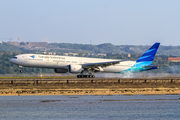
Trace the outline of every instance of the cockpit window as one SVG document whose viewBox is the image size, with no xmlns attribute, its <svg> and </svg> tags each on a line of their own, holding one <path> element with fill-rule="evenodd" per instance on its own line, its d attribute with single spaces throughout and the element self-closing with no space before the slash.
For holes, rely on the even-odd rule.
<svg viewBox="0 0 180 120">
<path fill-rule="evenodd" d="M 13 59 L 17 59 L 17 57 L 13 57 Z"/>
</svg>

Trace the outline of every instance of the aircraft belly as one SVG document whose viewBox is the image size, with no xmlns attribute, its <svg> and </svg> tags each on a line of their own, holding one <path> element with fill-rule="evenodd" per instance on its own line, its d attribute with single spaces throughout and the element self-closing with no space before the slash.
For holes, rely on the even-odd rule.
<svg viewBox="0 0 180 120">
<path fill-rule="evenodd" d="M 63 68 L 67 66 L 65 63 L 57 63 L 53 62 L 52 64 L 51 62 L 51 67 L 56 68 Z"/>
<path fill-rule="evenodd" d="M 39 62 L 33 61 L 28 61 L 26 62 L 21 64 L 22 66 L 27 67 L 39 67 Z"/>
</svg>

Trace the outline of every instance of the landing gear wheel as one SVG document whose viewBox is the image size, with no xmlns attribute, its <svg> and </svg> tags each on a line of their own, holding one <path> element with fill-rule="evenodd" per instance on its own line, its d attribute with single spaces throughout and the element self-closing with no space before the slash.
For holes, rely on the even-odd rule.
<svg viewBox="0 0 180 120">
<path fill-rule="evenodd" d="M 20 70 L 20 74 L 21 73 L 24 71 Z"/>
<path fill-rule="evenodd" d="M 95 76 L 93 75 L 77 75 L 77 78 L 95 78 Z"/>
</svg>

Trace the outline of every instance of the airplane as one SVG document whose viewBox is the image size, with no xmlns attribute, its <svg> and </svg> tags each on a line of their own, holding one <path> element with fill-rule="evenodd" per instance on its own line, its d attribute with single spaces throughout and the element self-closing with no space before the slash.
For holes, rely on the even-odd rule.
<svg viewBox="0 0 180 120">
<path fill-rule="evenodd" d="M 150 70 L 154 69 L 158 69 L 158 66 L 152 64 L 154 58 L 157 51 L 159 47 L 160 43 L 157 42 L 149 48 L 137 61 L 132 61 L 130 60 L 124 61 L 116 59 L 108 59 L 92 58 L 82 57 L 62 56 L 51 55 L 33 54 L 23 54 L 17 55 L 11 58 L 10 61 L 12 63 L 18 65 L 20 69 L 20 73 L 22 73 L 22 67 L 47 68 L 52 69 L 54 69 L 55 73 L 75 73 L 80 75 L 77 75 L 77 78 L 94 78 L 95 76 L 94 74 L 98 72 L 109 73 L 117 73 L 134 72 Z"/>
</svg>

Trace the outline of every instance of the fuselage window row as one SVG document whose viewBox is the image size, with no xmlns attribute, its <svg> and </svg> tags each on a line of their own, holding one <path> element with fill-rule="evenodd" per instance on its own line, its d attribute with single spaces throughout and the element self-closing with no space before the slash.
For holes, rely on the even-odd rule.
<svg viewBox="0 0 180 120">
<path fill-rule="evenodd" d="M 43 61 L 43 59 L 29 59 L 27 60 L 32 60 Z"/>
</svg>

